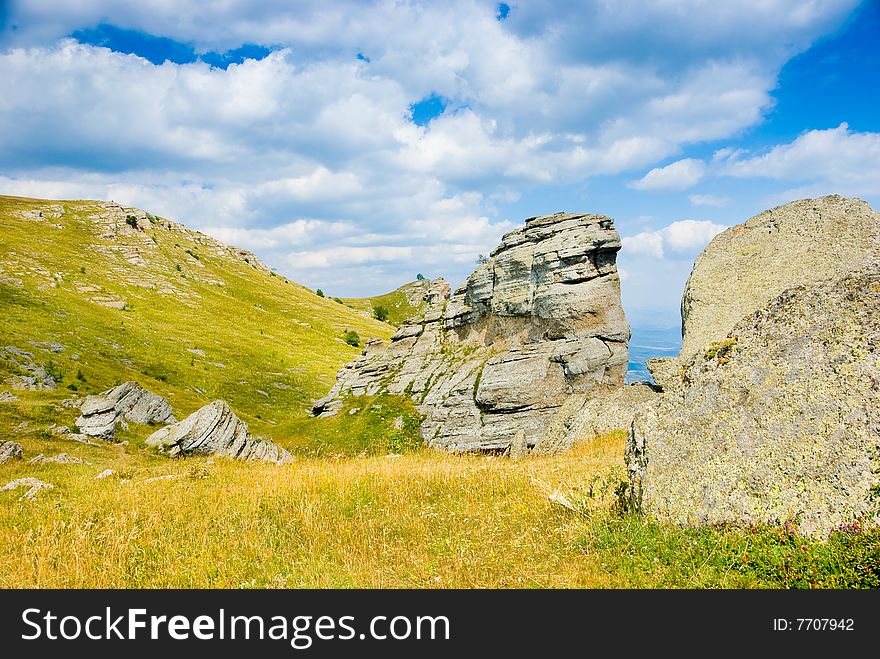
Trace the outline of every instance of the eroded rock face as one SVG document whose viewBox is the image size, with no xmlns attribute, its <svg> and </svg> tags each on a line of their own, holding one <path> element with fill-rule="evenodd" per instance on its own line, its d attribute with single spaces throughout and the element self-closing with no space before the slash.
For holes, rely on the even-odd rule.
<svg viewBox="0 0 880 659">
<path fill-rule="evenodd" d="M 81 416 L 75 421 L 82 434 L 105 439 L 112 439 L 117 425 L 125 421 L 142 424 L 157 423 L 174 423 L 175 421 L 171 406 L 165 399 L 144 389 L 134 382 L 126 382 L 96 396 L 88 396 L 81 406 Z"/>
<path fill-rule="evenodd" d="M 285 450 L 272 443 L 250 435 L 247 424 L 239 419 L 224 401 L 217 400 L 201 408 L 182 421 L 160 429 L 147 438 L 145 443 L 173 457 L 191 455 L 216 455 L 235 459 L 253 461 L 266 461 L 278 464 L 284 464 L 292 461 L 292 456 Z"/>
<path fill-rule="evenodd" d="M 799 200 L 763 212 L 715 237 L 697 260 L 686 285 L 682 301 L 683 343 L 680 354 L 683 361 L 693 357 L 713 342 L 724 338 L 740 320 L 762 308 L 786 289 L 838 279 L 849 273 L 861 270 L 880 256 L 880 215 L 862 200 L 833 195 L 814 199 Z"/>
<path fill-rule="evenodd" d="M 855 519 L 877 522 L 880 509 L 880 275 L 875 268 L 869 273 L 855 274 L 836 281 L 786 291 L 734 326 L 728 337 L 682 362 L 680 383 L 635 418 L 626 451 L 630 504 L 660 519 L 681 524 L 794 522 L 803 534 L 820 536 Z"/>
<path fill-rule="evenodd" d="M 317 416 L 334 414 L 342 405 L 342 396 L 382 393 L 410 395 L 424 417 L 421 432 L 428 445 L 455 451 L 506 451 L 521 431 L 527 447 L 532 447 L 568 395 L 622 386 L 627 364 L 627 342 L 631 334 L 620 304 L 619 280 L 615 262 L 621 241 L 611 219 L 600 215 L 559 214 L 528 219 L 524 226 L 505 235 L 501 244 L 452 295 L 435 294 L 423 318 L 402 325 L 385 350 L 369 345 L 362 356 L 337 373 L 337 382 L 329 394 L 313 406 Z"/>
</svg>

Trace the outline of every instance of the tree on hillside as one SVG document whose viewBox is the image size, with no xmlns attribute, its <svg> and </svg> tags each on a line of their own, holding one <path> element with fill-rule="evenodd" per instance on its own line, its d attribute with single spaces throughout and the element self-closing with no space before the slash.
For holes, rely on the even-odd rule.
<svg viewBox="0 0 880 659">
<path fill-rule="evenodd" d="M 424 275 L 420 273 L 418 273 L 416 277 L 417 282 L 418 281 L 421 281 L 425 279 Z"/>
<path fill-rule="evenodd" d="M 325 295 L 323 291 L 320 288 L 316 290 L 316 294 L 320 297 L 325 297 Z"/>
<path fill-rule="evenodd" d="M 375 318 L 383 322 L 387 322 L 389 315 L 389 310 L 386 306 L 382 305 L 376 305 L 373 310 Z"/>
</svg>

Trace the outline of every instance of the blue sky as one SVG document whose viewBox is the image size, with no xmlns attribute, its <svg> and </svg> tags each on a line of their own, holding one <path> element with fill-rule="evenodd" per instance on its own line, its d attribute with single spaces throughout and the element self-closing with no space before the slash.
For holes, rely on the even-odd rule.
<svg viewBox="0 0 880 659">
<path fill-rule="evenodd" d="M 880 203 L 880 3 L 839 0 L 797 2 L 785 0 L 569 2 L 317 2 L 210 2 L 14 0 L 0 9 L 0 77 L 9 91 L 0 101 L 0 193 L 56 198 L 112 199 L 165 215 L 255 252 L 284 275 L 335 296 L 382 293 L 422 273 L 460 283 L 503 234 L 528 217 L 562 210 L 604 213 L 614 218 L 625 243 L 620 255 L 624 306 L 634 324 L 675 325 L 683 285 L 696 255 L 717 232 L 771 206 L 802 197 L 838 193 Z"/>
</svg>

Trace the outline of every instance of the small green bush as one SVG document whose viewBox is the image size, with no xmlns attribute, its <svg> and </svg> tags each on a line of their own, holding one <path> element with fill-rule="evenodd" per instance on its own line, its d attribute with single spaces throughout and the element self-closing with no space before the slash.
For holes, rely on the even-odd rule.
<svg viewBox="0 0 880 659">
<path fill-rule="evenodd" d="M 378 320 L 383 322 L 387 322 L 389 315 L 389 309 L 383 305 L 379 305 L 374 307 L 373 311 L 374 317 Z"/>
<path fill-rule="evenodd" d="M 353 330 L 347 330 L 343 336 L 343 340 L 349 345 L 356 347 L 360 347 L 360 338 L 357 332 Z"/>
<path fill-rule="evenodd" d="M 316 295 L 323 298 L 325 295 L 323 291 L 320 288 L 316 290 Z"/>
<path fill-rule="evenodd" d="M 138 228 L 138 224 L 136 216 L 128 215 L 126 217 L 126 223 L 133 228 Z"/>
</svg>

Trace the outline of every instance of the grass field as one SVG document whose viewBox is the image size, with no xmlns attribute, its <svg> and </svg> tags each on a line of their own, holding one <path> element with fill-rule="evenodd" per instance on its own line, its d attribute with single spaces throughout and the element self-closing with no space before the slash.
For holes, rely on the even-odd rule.
<svg viewBox="0 0 880 659">
<path fill-rule="evenodd" d="M 286 468 L 197 458 L 173 461 L 154 456 L 132 435 L 128 446 L 70 447 L 73 442 L 55 437 L 34 438 L 26 448 L 54 453 L 60 447 L 89 461 L 92 465 L 0 465 L 0 481 L 34 475 L 57 486 L 39 493 L 35 501 L 18 501 L 23 490 L 0 493 L 0 587 L 291 587 L 566 588 L 645 587 L 706 588 L 729 587 L 880 587 L 880 534 L 840 531 L 826 543 L 810 542 L 782 528 L 736 529 L 680 529 L 667 527 L 618 511 L 614 491 L 623 475 L 622 432 L 580 444 L 568 455 L 512 460 L 479 456 L 454 456 L 421 449 L 400 454 L 301 459 Z M 118 470 L 112 477 L 94 481 L 95 475 L 108 466 Z M 553 492 L 572 509 L 549 500 Z"/>
</svg>

